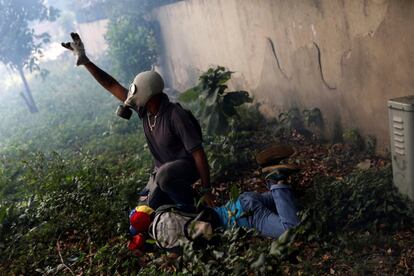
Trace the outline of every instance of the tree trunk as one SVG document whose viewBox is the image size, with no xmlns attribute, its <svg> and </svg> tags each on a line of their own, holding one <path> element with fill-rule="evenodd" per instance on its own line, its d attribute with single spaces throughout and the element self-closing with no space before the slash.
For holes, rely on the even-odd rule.
<svg viewBox="0 0 414 276">
<path fill-rule="evenodd" d="M 25 88 L 25 93 L 22 95 L 31 113 L 35 113 L 38 112 L 38 109 L 36 105 L 32 96 L 31 91 L 24 74 L 23 68 L 19 67 L 18 70 L 19 73 Z"/>
</svg>

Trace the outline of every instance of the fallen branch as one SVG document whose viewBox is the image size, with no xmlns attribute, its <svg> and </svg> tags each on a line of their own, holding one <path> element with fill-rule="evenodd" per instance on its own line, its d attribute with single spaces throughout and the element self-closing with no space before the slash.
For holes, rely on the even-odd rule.
<svg viewBox="0 0 414 276">
<path fill-rule="evenodd" d="M 92 269 L 92 249 L 91 238 L 89 232 L 90 231 L 87 231 L 88 239 L 87 241 L 89 246 L 89 255 L 88 253 L 89 265 L 90 269 Z"/>
<path fill-rule="evenodd" d="M 76 275 L 75 274 L 71 269 L 70 267 L 65 264 L 63 259 L 62 257 L 61 250 L 59 242 L 60 242 L 60 235 L 56 243 L 57 247 L 58 254 L 60 258 L 61 262 L 61 263 L 65 268 L 69 270 L 72 275 Z"/>
</svg>

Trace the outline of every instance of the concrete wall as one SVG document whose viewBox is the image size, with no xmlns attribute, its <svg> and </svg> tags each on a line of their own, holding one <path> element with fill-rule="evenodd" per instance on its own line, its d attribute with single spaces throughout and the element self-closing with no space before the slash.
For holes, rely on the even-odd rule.
<svg viewBox="0 0 414 276">
<path fill-rule="evenodd" d="M 345 129 L 358 127 L 363 135 L 376 135 L 381 150 L 388 146 L 387 99 L 414 93 L 414 30 L 414 1 L 408 0 L 201 0 L 189 0 L 160 8 L 153 13 L 159 22 L 164 45 L 162 63 L 165 77 L 175 88 L 182 90 L 194 84 L 200 72 L 205 70 L 211 65 L 223 65 L 236 72 L 232 86 L 250 91 L 258 102 L 263 103 L 262 111 L 269 116 L 273 116 L 292 107 L 306 108 L 319 107 L 324 115 L 329 136 L 333 135 L 334 126 Z"/>
</svg>

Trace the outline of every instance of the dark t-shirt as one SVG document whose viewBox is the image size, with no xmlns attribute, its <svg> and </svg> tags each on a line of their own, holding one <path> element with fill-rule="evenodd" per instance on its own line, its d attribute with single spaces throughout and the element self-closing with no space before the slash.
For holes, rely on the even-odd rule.
<svg viewBox="0 0 414 276">
<path fill-rule="evenodd" d="M 180 106 L 170 102 L 167 95 L 163 94 L 162 93 L 160 107 L 156 117 L 147 112 L 143 112 L 142 116 L 144 132 L 146 137 L 149 148 L 155 160 L 155 165 L 157 168 L 165 163 L 179 159 L 188 159 L 193 161 L 192 152 L 202 147 L 202 138 L 187 111 Z M 152 131 L 149 124 L 152 126 Z"/>
</svg>

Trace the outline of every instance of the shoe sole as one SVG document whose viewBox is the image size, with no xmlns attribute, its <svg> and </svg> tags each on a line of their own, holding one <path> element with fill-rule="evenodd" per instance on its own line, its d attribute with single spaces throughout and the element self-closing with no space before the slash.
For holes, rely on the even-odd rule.
<svg viewBox="0 0 414 276">
<path fill-rule="evenodd" d="M 258 164 L 262 167 L 265 167 L 273 165 L 277 165 L 281 162 L 280 161 L 291 156 L 294 152 L 294 150 L 292 146 L 286 145 L 275 145 L 270 147 L 263 150 L 256 154 L 256 160 Z"/>
</svg>

